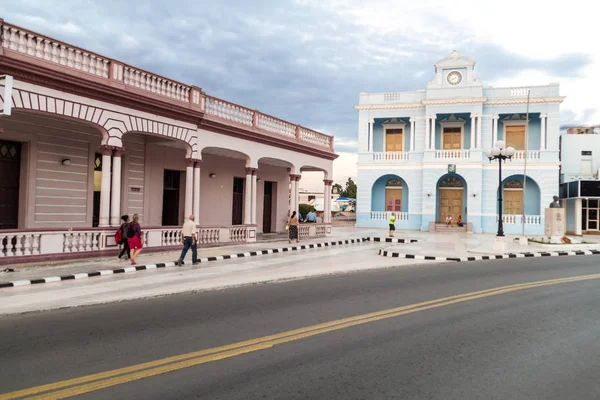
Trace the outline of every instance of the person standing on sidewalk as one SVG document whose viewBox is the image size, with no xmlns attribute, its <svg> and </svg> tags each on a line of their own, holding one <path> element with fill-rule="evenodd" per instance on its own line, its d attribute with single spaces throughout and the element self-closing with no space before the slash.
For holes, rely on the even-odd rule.
<svg viewBox="0 0 600 400">
<path fill-rule="evenodd" d="M 187 221 L 183 225 L 182 230 L 183 244 L 183 248 L 180 256 L 177 262 L 178 266 L 183 265 L 183 261 L 190 247 L 191 247 L 192 251 L 192 263 L 195 264 L 197 263 L 197 248 L 196 229 L 195 218 L 192 214 Z"/>
<path fill-rule="evenodd" d="M 131 264 L 134 265 L 136 264 L 135 259 L 140 253 L 142 251 L 143 243 L 143 234 L 139 222 L 139 218 L 138 214 L 133 214 L 133 222 L 130 223 L 127 234 L 130 251 L 131 255 L 130 256 Z"/>
<path fill-rule="evenodd" d="M 289 227 L 288 235 L 289 243 L 291 243 L 294 238 L 298 244 L 299 242 L 299 219 L 296 211 L 293 211 L 292 215 L 288 221 L 288 229 Z"/>
<path fill-rule="evenodd" d="M 391 215 L 389 221 L 389 236 L 392 237 L 394 236 L 395 228 L 395 224 L 396 218 L 394 213 L 391 213 Z"/>
<path fill-rule="evenodd" d="M 123 246 L 118 256 L 119 263 L 126 252 L 128 260 L 131 258 L 130 249 L 128 241 L 129 218 L 129 215 L 124 215 L 120 218 L 123 222 L 120 227 L 121 231 L 122 238 L 121 243 Z"/>
</svg>

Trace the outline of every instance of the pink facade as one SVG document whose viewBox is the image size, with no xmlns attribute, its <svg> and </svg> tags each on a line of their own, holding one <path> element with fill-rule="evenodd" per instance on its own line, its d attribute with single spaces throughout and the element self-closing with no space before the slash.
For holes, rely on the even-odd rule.
<svg viewBox="0 0 600 400">
<path fill-rule="evenodd" d="M 115 245 L 110 240 L 121 214 L 139 214 L 142 225 L 149 230 L 148 246 L 160 248 L 177 244 L 177 228 L 189 214 L 195 214 L 202 243 L 253 241 L 262 232 L 283 232 L 290 210 L 297 207 L 297 177 L 304 171 L 323 171 L 325 193 L 331 190 L 332 161 L 336 158 L 332 137 L 205 94 L 200 88 L 180 83 L 0 21 L 3 37 L 0 49 L 0 74 L 14 77 L 12 92 L 8 95 L 0 79 L 0 110 L 6 101 L 11 103 L 11 113 L 0 117 L 0 175 L 10 177 L 0 182 L 5 193 L 13 193 L 0 199 L 6 206 L 0 218 L 0 259 L 66 252 L 77 253 L 107 250 Z M 323 227 L 311 228 L 311 235 L 327 233 L 330 221 L 326 219 Z"/>
</svg>

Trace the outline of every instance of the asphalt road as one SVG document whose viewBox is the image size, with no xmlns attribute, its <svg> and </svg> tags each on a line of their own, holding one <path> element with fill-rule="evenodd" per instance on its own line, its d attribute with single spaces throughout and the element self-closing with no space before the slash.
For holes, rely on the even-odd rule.
<svg viewBox="0 0 600 400">
<path fill-rule="evenodd" d="M 600 397 L 600 275 L 600 258 L 594 256 L 506 260 L 459 264 L 442 264 L 369 271 L 288 282 L 69 309 L 0 317 L 0 394 L 57 382 L 56 386 L 33 390 L 28 395 L 49 394 L 50 399 L 82 392 L 77 398 L 96 399 L 505 399 L 587 399 Z M 585 275 L 592 279 L 488 292 L 410 308 L 394 308 L 503 286 Z M 396 309 L 369 319 L 351 319 L 347 326 L 331 324 L 320 334 L 314 325 L 389 309 Z M 228 347 L 143 366 L 138 364 L 219 346 Z M 314 328 L 277 337 L 271 335 L 306 327 Z M 267 336 L 253 343 L 232 347 L 233 343 Z M 131 366 L 135 367 L 100 376 L 89 375 Z M 65 379 L 88 377 L 73 383 Z"/>
</svg>

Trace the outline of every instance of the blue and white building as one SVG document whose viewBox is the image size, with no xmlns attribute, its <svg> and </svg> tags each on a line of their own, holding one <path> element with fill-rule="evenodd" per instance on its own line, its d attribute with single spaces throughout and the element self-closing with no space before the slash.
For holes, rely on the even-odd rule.
<svg viewBox="0 0 600 400">
<path fill-rule="evenodd" d="M 359 112 L 359 135 L 357 221 L 359 227 L 386 227 L 391 211 L 397 215 L 397 229 L 432 230 L 450 214 L 455 222 L 461 216 L 470 232 L 496 232 L 498 211 L 497 198 L 499 187 L 498 164 L 487 159 L 486 153 L 498 139 L 517 149 L 513 160 L 504 164 L 502 177 L 504 228 L 506 233 L 520 233 L 524 221 L 527 234 L 544 234 L 544 210 L 558 193 L 559 167 L 560 105 L 564 99 L 559 93 L 559 85 L 554 83 L 546 86 L 496 88 L 484 85 L 474 73 L 475 61 L 455 51 L 435 64 L 435 75 L 425 89 L 412 92 L 361 93 L 359 104 L 355 107 Z M 527 123 L 528 91 L 529 95 L 529 119 Z"/>
</svg>

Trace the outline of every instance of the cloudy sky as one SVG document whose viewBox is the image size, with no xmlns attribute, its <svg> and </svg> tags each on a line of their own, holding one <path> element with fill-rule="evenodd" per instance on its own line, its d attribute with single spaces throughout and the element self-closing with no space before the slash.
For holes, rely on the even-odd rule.
<svg viewBox="0 0 600 400">
<path fill-rule="evenodd" d="M 119 1 L 115 0 L 5 0 L 0 2 L 0 18 L 85 48 L 202 88 L 208 93 L 335 136 L 336 148 L 341 157 L 335 162 L 335 180 L 342 181 L 356 174 L 355 159 L 357 132 L 357 112 L 353 108 L 360 92 L 409 91 L 423 88 L 433 75 L 433 64 L 455 49 L 477 61 L 476 72 L 485 84 L 496 86 L 545 84 L 559 81 L 562 94 L 568 96 L 562 107 L 562 122 L 600 123 L 600 47 L 598 43 L 597 14 L 590 2 L 573 0 L 556 8 L 546 1 L 512 0 L 497 1 L 315 0 L 170 0 Z M 307 177 L 302 185 L 317 188 L 322 177 Z"/>
</svg>

